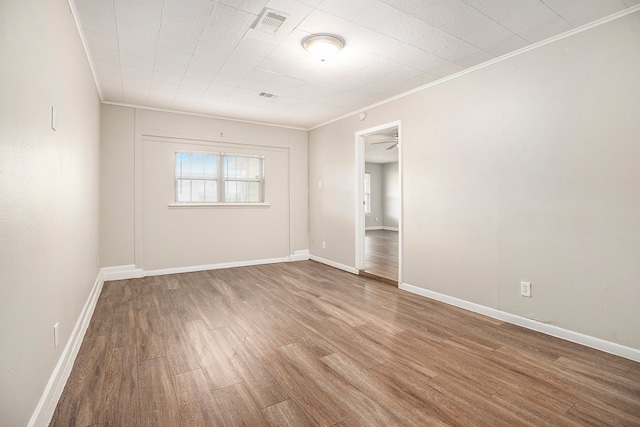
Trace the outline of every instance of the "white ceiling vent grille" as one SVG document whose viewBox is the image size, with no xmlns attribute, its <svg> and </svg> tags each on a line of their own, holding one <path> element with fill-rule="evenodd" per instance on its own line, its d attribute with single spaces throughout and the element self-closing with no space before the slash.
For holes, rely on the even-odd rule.
<svg viewBox="0 0 640 427">
<path fill-rule="evenodd" d="M 274 11 L 276 10 L 265 9 L 263 13 L 258 20 L 254 28 L 259 31 L 275 35 L 281 27 L 287 18 L 287 15 L 280 12 Z"/>
<path fill-rule="evenodd" d="M 261 92 L 260 91 L 259 96 L 266 98 L 269 98 L 274 99 L 279 97 L 280 95 L 275 94 L 266 92 Z"/>
</svg>

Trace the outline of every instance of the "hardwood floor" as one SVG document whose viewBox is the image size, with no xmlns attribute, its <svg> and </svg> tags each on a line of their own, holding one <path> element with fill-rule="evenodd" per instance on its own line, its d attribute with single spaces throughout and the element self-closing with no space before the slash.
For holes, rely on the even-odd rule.
<svg viewBox="0 0 640 427">
<path fill-rule="evenodd" d="M 488 425 L 492 426 L 549 425 L 640 425 L 640 364 L 469 312 L 310 261 L 106 282 L 73 369 L 50 425 L 57 426 L 299 426 Z"/>
<path fill-rule="evenodd" d="M 364 272 L 386 279 L 397 286 L 398 278 L 398 251 L 399 243 L 397 231 L 383 230 L 365 230 L 365 265 Z"/>
</svg>

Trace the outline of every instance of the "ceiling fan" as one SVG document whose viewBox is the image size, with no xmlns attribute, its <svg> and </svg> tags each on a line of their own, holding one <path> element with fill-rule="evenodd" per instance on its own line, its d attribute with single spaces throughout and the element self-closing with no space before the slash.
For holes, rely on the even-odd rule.
<svg viewBox="0 0 640 427">
<path fill-rule="evenodd" d="M 383 141 L 373 142 L 372 141 L 372 145 L 380 144 L 384 144 L 391 143 L 391 145 L 390 146 L 386 148 L 386 150 L 390 150 L 397 147 L 399 143 L 399 137 L 397 131 L 392 138 L 393 139 Z"/>
</svg>

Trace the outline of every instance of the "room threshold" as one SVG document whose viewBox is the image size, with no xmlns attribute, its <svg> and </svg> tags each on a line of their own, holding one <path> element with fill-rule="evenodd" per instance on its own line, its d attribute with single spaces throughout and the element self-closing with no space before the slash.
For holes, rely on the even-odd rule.
<svg viewBox="0 0 640 427">
<path fill-rule="evenodd" d="M 368 272 L 365 270 L 359 270 L 359 275 L 362 277 L 371 279 L 379 281 L 383 283 L 397 287 L 398 287 L 399 284 L 397 280 L 392 279 Z"/>
</svg>

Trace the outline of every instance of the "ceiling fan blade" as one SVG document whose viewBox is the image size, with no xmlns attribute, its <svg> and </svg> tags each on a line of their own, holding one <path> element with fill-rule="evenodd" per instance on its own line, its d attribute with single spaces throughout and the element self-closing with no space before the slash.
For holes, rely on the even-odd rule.
<svg viewBox="0 0 640 427">
<path fill-rule="evenodd" d="M 396 139 L 392 139 L 394 140 L 389 140 L 373 142 L 372 141 L 371 145 L 381 144 L 388 143 L 396 143 L 399 141 Z"/>
<path fill-rule="evenodd" d="M 392 149 L 398 146 L 398 143 L 397 142 L 387 148 L 385 149 L 388 150 Z"/>
</svg>

